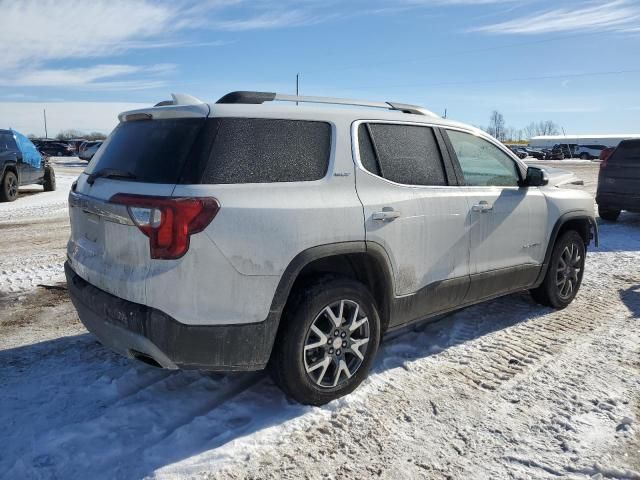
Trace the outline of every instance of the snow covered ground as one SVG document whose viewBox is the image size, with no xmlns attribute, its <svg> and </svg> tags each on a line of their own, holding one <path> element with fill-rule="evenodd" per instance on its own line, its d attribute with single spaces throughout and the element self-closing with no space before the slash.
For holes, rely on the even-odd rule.
<svg viewBox="0 0 640 480">
<path fill-rule="evenodd" d="M 54 286 L 59 277 L 43 275 L 10 291 L 6 277 L 0 277 L 0 478 L 302 478 L 402 478 L 465 479 L 504 478 L 640 479 L 640 215 L 623 214 L 618 224 L 601 224 L 601 247 L 589 253 L 584 282 L 577 300 L 561 313 L 535 305 L 526 294 L 518 294 L 467 309 L 431 324 L 417 326 L 384 341 L 370 378 L 353 394 L 319 409 L 290 403 L 263 373 L 219 374 L 162 371 L 124 359 L 101 347 L 80 325 L 63 289 L 32 287 L 36 282 Z M 44 210 L 33 209 L 8 221 L 0 211 L 0 239 L 3 253 L 17 250 L 26 265 L 41 258 L 63 258 L 68 225 L 65 216 L 43 198 Z M 588 190 L 593 191 L 596 166 L 578 167 Z M 38 205 L 16 205 L 7 211 Z M 34 203 L 40 194 L 25 198 Z"/>
<path fill-rule="evenodd" d="M 57 189 L 52 192 L 44 192 L 41 185 L 22 186 L 18 199 L 11 203 L 0 203 L 0 250 L 3 254 L 0 264 L 0 293 L 15 293 L 31 289 L 39 284 L 45 284 L 63 280 L 63 270 L 62 266 L 65 256 L 64 247 L 68 238 L 69 226 L 67 210 L 67 198 L 71 185 L 87 164 L 73 157 L 52 158 L 56 173 Z"/>
</svg>

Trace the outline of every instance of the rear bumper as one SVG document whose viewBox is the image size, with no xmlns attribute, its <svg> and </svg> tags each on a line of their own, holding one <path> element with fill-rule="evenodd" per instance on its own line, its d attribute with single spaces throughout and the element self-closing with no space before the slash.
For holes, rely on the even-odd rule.
<svg viewBox="0 0 640 480">
<path fill-rule="evenodd" d="M 180 368 L 227 371 L 244 370 L 258 370 L 264 368 L 269 359 L 278 324 L 277 315 L 272 314 L 262 323 L 206 326 L 182 324 L 161 311 L 114 296 L 90 284 L 75 273 L 69 264 L 65 262 L 65 272 L 71 299 L 83 324 L 106 346 L 123 355 L 133 358 L 151 359 L 162 367 L 172 369 Z"/>
<path fill-rule="evenodd" d="M 640 212 L 640 195 L 620 194 L 614 193 L 598 192 L 596 196 L 596 201 L 599 206 L 613 209 L 626 210 L 636 212 Z"/>
</svg>

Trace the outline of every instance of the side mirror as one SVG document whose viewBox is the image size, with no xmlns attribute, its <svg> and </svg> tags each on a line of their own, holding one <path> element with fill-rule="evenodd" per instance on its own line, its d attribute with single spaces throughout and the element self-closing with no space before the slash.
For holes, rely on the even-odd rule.
<svg viewBox="0 0 640 480">
<path fill-rule="evenodd" d="M 547 174 L 545 170 L 534 166 L 529 166 L 527 170 L 524 186 L 529 187 L 537 187 L 546 185 L 550 182 Z"/>
</svg>

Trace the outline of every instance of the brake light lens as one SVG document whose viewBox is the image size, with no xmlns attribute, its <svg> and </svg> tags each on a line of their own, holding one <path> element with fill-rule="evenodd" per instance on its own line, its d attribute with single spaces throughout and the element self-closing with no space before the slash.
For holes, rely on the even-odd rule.
<svg viewBox="0 0 640 480">
<path fill-rule="evenodd" d="M 220 203 L 214 198 L 204 198 L 160 197 L 129 194 L 116 194 L 110 199 L 111 203 L 126 205 L 131 219 L 141 231 L 149 238 L 151 259 L 179 259 L 188 251 L 191 235 L 203 231 L 212 221 L 220 209 Z"/>
</svg>

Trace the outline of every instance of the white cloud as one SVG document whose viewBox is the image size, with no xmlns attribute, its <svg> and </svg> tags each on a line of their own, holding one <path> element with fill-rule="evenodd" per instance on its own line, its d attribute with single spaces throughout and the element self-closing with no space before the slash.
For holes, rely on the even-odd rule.
<svg viewBox="0 0 640 480">
<path fill-rule="evenodd" d="M 530 34 L 577 31 L 615 31 L 630 32 L 640 29 L 640 6 L 636 3 L 632 3 L 626 0 L 618 0 L 600 4 L 590 4 L 586 6 L 553 9 L 499 23 L 479 27 L 471 30 L 482 32 L 501 34 Z"/>
<path fill-rule="evenodd" d="M 175 70 L 175 66 L 170 64 L 160 64 L 148 66 L 118 65 L 99 65 L 83 68 L 53 69 L 30 69 L 22 71 L 13 72 L 13 76 L 0 77 L 0 85 L 8 86 L 36 87 L 41 86 L 64 87 L 87 87 L 96 88 L 111 87 L 108 89 L 130 89 L 153 88 L 164 85 L 165 81 L 157 79 L 157 77 Z M 135 80 L 103 81 L 106 79 L 131 75 L 144 72 L 145 80 Z"/>
<path fill-rule="evenodd" d="M 318 22 L 323 19 L 319 17 L 310 15 L 309 12 L 300 10 L 293 10 L 284 12 L 269 12 L 246 18 L 214 21 L 211 25 L 222 30 L 235 31 L 240 31 L 283 27 L 300 26 Z"/>
<path fill-rule="evenodd" d="M 152 38 L 168 28 L 174 15 L 173 9 L 161 4 L 153 4 L 145 0 L 100 0 L 88 2 L 75 0 L 51 1 L 32 1 L 2 2 L 2 18 L 0 25 L 0 44 L 3 50 L 3 68 L 22 66 L 31 62 L 40 62 L 52 60 L 108 56 L 121 51 L 120 43 L 133 40 L 142 40 Z"/>
<path fill-rule="evenodd" d="M 154 78 L 149 81 L 128 81 L 99 83 L 101 79 L 137 74 L 145 78 L 167 73 L 168 69 L 161 66 L 146 67 L 105 63 L 83 68 L 50 68 L 46 65 L 56 62 L 110 57 L 130 50 L 160 47 L 176 47 L 221 46 L 222 42 L 192 42 L 175 38 L 180 31 L 199 25 L 203 18 L 203 13 L 236 3 L 240 0 L 223 0 L 203 2 L 195 2 L 191 0 L 179 0 L 172 2 L 152 2 L 148 0 L 44 0 L 0 1 L 0 48 L 2 52 L 2 68 L 0 72 L 0 84 L 18 86 L 107 86 L 111 88 L 139 88 L 158 85 L 160 81 Z"/>
</svg>

